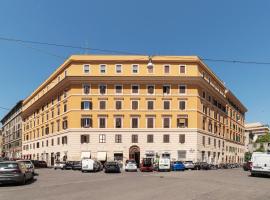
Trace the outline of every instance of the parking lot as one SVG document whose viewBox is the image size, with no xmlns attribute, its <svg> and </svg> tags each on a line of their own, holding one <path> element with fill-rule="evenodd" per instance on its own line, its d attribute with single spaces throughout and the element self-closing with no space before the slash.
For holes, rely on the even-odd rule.
<svg viewBox="0 0 270 200">
<path fill-rule="evenodd" d="M 173 199 L 182 200 L 211 199 L 215 200 L 220 199 L 231 199 L 236 200 L 240 199 L 251 200 L 251 199 L 270 200 L 270 195 L 269 189 L 270 183 L 270 178 L 249 177 L 249 172 L 245 172 L 241 169 L 225 169 L 205 171 L 166 172 L 154 172 L 150 173 L 134 172 L 124 172 L 120 174 L 105 174 L 104 172 L 92 173 L 81 173 L 81 171 L 44 169 L 37 170 L 39 175 L 34 181 L 23 186 L 0 186 L 0 199 L 5 200 L 9 199 L 24 200 L 32 199 L 37 200 L 81 199 L 133 200 L 152 199 L 159 200 L 164 199 L 168 200 Z"/>
</svg>

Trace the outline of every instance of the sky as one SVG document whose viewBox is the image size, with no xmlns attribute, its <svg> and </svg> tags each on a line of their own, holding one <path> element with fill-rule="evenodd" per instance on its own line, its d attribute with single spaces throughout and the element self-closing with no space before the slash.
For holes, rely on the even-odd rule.
<svg viewBox="0 0 270 200">
<path fill-rule="evenodd" d="M 38 0 L 1 0 L 0 5 L 0 37 L 37 41 L 120 51 L 132 52 L 148 55 L 197 55 L 203 58 L 264 62 L 270 62 L 270 28 L 269 24 L 270 14 L 270 1 L 266 0 L 255 1 L 251 0 L 206 0 L 202 1 L 196 0 L 115 0 L 111 1 L 107 0 L 48 0 L 44 1 Z M 101 54 L 97 51 L 29 44 L 0 40 L 0 107 L 11 108 L 20 100 L 25 98 L 29 95 L 68 57 L 73 54 Z M 226 84 L 248 109 L 246 116 L 246 122 L 252 122 L 259 121 L 263 123 L 270 123 L 269 115 L 270 111 L 270 94 L 269 90 L 270 82 L 269 76 L 270 72 L 270 65 L 246 64 L 206 61 L 207 64 Z M 0 119 L 6 114 L 8 110 L 0 109 Z"/>
</svg>

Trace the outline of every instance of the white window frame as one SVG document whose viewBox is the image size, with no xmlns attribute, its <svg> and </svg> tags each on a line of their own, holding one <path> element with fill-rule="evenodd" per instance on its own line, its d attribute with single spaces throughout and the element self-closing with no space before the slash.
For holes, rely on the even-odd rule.
<svg viewBox="0 0 270 200">
<path fill-rule="evenodd" d="M 185 84 L 179 84 L 178 87 L 178 94 L 181 95 L 187 95 L 187 85 Z M 180 86 L 185 86 L 185 93 L 180 93 Z"/>
<path fill-rule="evenodd" d="M 114 85 L 115 93 L 114 91 L 115 95 L 122 95 L 123 93 L 123 84 L 116 84 Z M 117 93 L 116 87 L 118 86 L 121 86 L 122 90 L 121 88 L 121 93 Z"/>
<path fill-rule="evenodd" d="M 123 117 L 121 116 L 115 116 L 114 119 L 114 128 L 119 129 L 123 128 Z M 116 128 L 116 119 L 119 118 L 121 119 L 121 128 Z"/>
<path fill-rule="evenodd" d="M 103 118 L 105 118 L 105 128 L 108 128 L 107 127 L 107 117 L 103 116 L 98 116 L 98 128 L 100 128 L 100 119 Z M 101 128 L 101 129 L 105 129 L 103 128 Z"/>
<path fill-rule="evenodd" d="M 122 64 L 115 64 L 115 74 L 122 74 L 123 73 L 123 69 Z M 121 70 L 120 72 L 117 72 L 117 67 L 120 66 Z"/>
<path fill-rule="evenodd" d="M 186 74 L 187 70 L 187 66 L 184 64 L 180 64 L 179 67 L 179 74 Z M 181 73 L 181 68 L 182 66 L 185 67 L 185 72 L 183 73 Z"/>
<path fill-rule="evenodd" d="M 167 116 L 168 117 L 164 116 L 162 118 L 162 127 L 163 129 L 167 129 L 168 128 L 164 128 L 164 120 L 165 118 L 169 118 L 169 128 L 171 128 L 171 117 Z"/>
<path fill-rule="evenodd" d="M 148 118 L 153 118 L 153 128 L 149 128 L 150 129 L 154 129 L 155 127 L 155 117 L 151 117 L 150 116 L 146 117 L 146 128 L 148 128 L 148 122 Z"/>
<path fill-rule="evenodd" d="M 104 134 L 99 134 L 99 143 L 106 143 L 106 135 Z M 103 141 L 105 142 L 102 142 Z"/>
<path fill-rule="evenodd" d="M 148 84 L 150 85 L 146 85 L 147 93 L 147 95 L 155 95 L 155 84 Z M 148 93 L 148 86 L 153 86 L 154 88 L 154 90 L 153 94 Z"/>
<path fill-rule="evenodd" d="M 140 69 L 139 64 L 132 64 L 131 69 L 131 73 L 134 74 L 139 74 L 139 67 Z M 133 68 L 135 66 L 137 66 L 137 73 L 134 73 Z"/>
<path fill-rule="evenodd" d="M 90 74 L 91 73 L 90 69 L 90 65 L 88 64 L 84 64 L 83 67 L 83 73 L 86 74 Z M 88 72 L 85 71 L 85 67 L 88 66 Z"/>
<path fill-rule="evenodd" d="M 134 95 L 139 95 L 140 93 L 140 85 L 138 84 L 132 84 L 131 87 L 131 94 Z M 138 86 L 138 93 L 133 93 L 133 86 Z"/>
<path fill-rule="evenodd" d="M 108 87 L 107 89 L 107 84 L 99 84 L 98 87 L 98 91 L 100 95 L 106 95 L 107 93 Z M 101 85 L 106 86 L 106 90 L 104 94 L 100 93 L 100 86 L 103 86 Z"/>
<path fill-rule="evenodd" d="M 99 67 L 99 74 L 106 74 L 107 72 L 107 65 L 105 64 L 100 64 Z M 104 66 L 105 68 L 105 72 L 103 72 L 105 73 L 101 72 L 101 67 Z"/>
<path fill-rule="evenodd" d="M 82 93 L 83 95 L 87 95 L 91 94 L 91 84 L 85 83 L 83 83 L 82 86 Z M 88 94 L 84 93 L 84 87 L 85 85 L 89 85 L 89 93 Z"/>
<path fill-rule="evenodd" d="M 163 74 L 169 74 L 171 73 L 171 66 L 169 64 L 165 64 L 164 66 L 163 64 Z M 165 71 L 165 67 L 168 66 L 169 68 L 169 72 L 167 73 Z"/>
<path fill-rule="evenodd" d="M 139 117 L 138 117 L 132 116 L 134 117 L 130 117 L 130 128 L 134 129 L 138 129 L 140 126 Z M 132 119 L 137 119 L 137 123 L 138 127 L 137 128 L 133 128 L 132 125 Z"/>
</svg>

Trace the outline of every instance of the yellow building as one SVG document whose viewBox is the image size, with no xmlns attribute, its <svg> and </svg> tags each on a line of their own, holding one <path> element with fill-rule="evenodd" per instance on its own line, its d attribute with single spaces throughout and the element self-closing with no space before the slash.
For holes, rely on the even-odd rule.
<svg viewBox="0 0 270 200">
<path fill-rule="evenodd" d="M 174 160 L 206 161 L 211 163 L 232 162 L 242 162 L 244 151 L 244 123 L 246 108 L 242 104 L 215 74 L 196 56 L 155 56 L 151 58 L 147 56 L 84 55 L 73 55 L 65 62 L 23 102 L 23 155 L 27 158 L 46 160 L 49 164 L 53 164 L 55 160 L 79 160 L 83 157 L 90 156 L 102 161 L 115 159 L 123 161 L 132 157 L 138 161 L 144 157 L 154 157 L 167 156 Z"/>
</svg>

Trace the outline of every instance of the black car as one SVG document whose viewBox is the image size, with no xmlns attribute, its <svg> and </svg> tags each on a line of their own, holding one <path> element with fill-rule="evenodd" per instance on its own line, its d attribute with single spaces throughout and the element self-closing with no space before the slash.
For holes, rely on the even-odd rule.
<svg viewBox="0 0 270 200">
<path fill-rule="evenodd" d="M 72 170 L 81 170 L 82 167 L 81 162 L 82 161 L 74 161 L 72 165 Z"/>
<path fill-rule="evenodd" d="M 105 171 L 105 173 L 121 173 L 120 167 L 118 163 L 119 162 L 115 162 L 114 161 L 110 162 L 106 162 L 104 167 Z"/>
<path fill-rule="evenodd" d="M 44 161 L 38 161 L 38 167 L 41 168 L 47 168 L 48 167 L 46 162 Z"/>
<path fill-rule="evenodd" d="M 70 170 L 74 167 L 73 166 L 74 161 L 68 161 L 64 164 L 66 165 L 62 168 L 66 170 Z"/>
<path fill-rule="evenodd" d="M 199 162 L 195 163 L 194 169 L 197 170 L 210 170 L 211 169 L 210 165 L 206 162 Z"/>
</svg>

